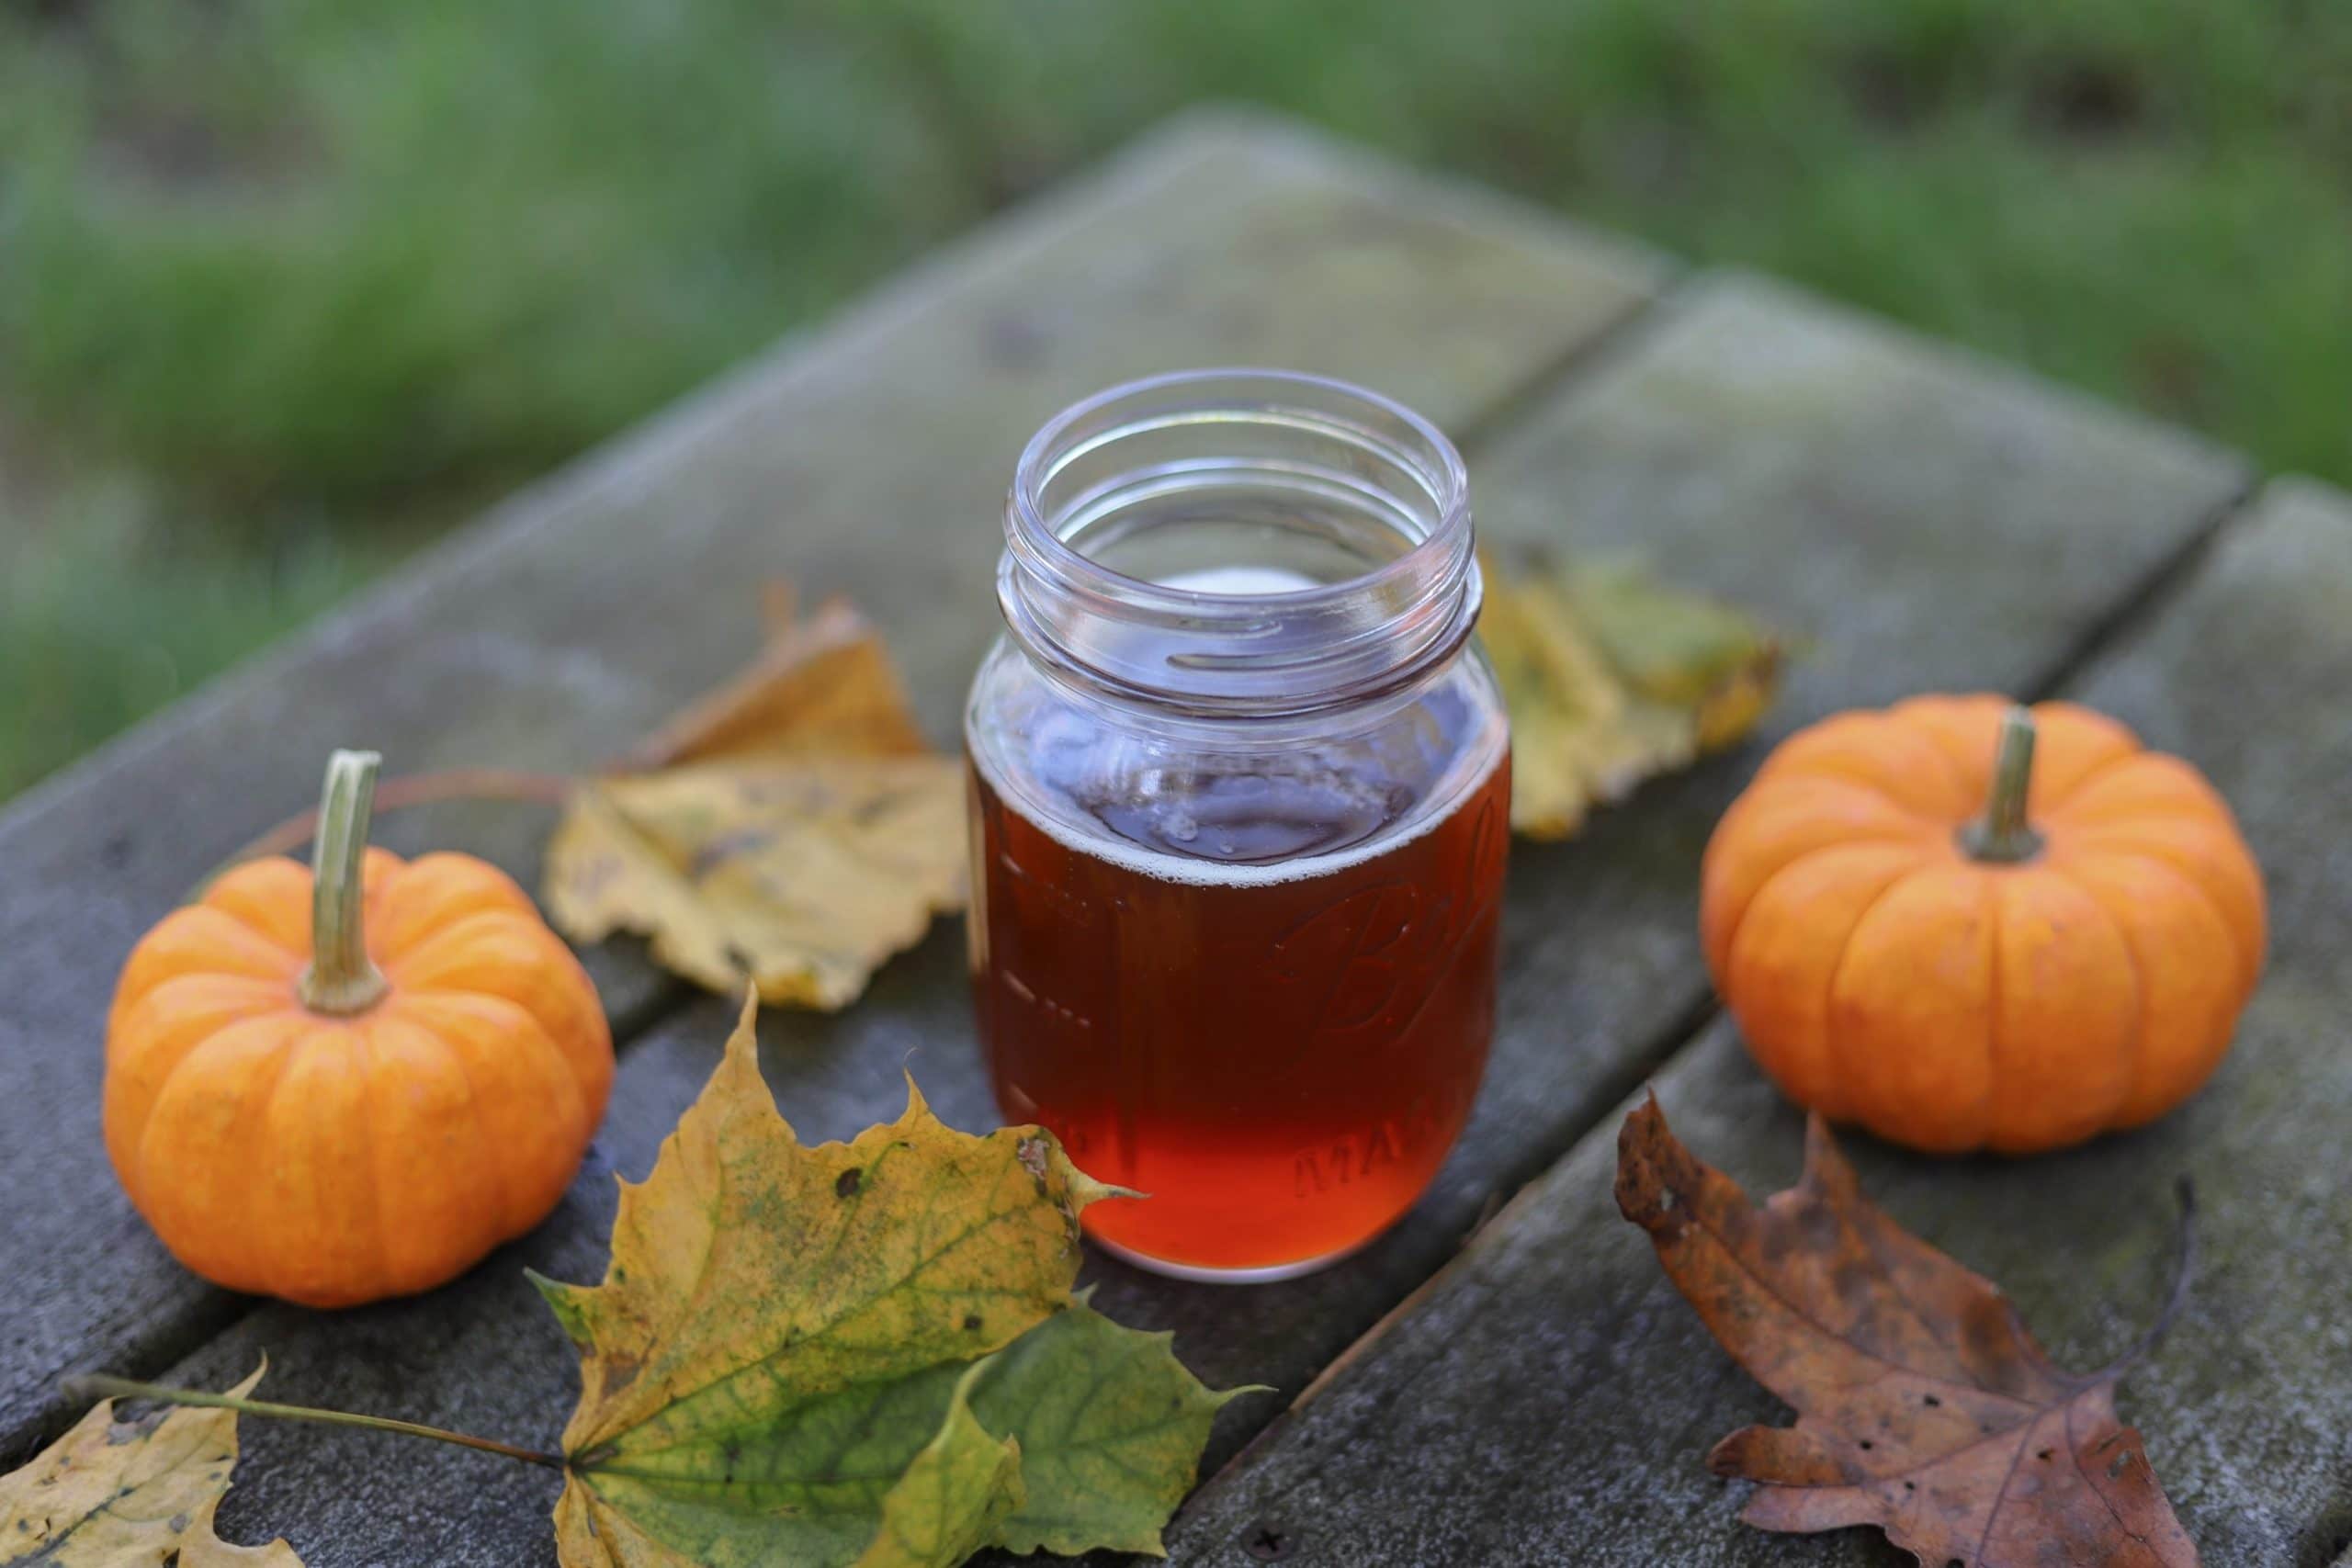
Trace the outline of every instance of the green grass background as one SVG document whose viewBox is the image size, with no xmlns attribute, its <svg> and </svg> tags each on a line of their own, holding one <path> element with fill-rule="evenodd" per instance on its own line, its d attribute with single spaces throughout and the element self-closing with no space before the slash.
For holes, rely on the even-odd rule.
<svg viewBox="0 0 2352 1568">
<path fill-rule="evenodd" d="M 1424 164 L 1462 172 L 1704 261 L 1755 265 L 2215 434 L 2276 467 L 2352 481 L 2352 6 L 2331 0 L 50 0 L 0 9 L 0 797 L 33 780 L 342 594 L 458 519 L 985 216 L 1192 101 L 1237 99 L 1292 111 Z"/>
</svg>

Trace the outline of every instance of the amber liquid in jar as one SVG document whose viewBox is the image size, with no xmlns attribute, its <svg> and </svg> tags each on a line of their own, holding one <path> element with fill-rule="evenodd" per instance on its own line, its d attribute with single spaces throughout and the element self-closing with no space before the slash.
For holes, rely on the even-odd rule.
<svg viewBox="0 0 2352 1568">
<path fill-rule="evenodd" d="M 1368 389 L 1295 372 L 1228 369 L 1171 373 L 1109 389 L 1063 410 L 1023 449 L 1008 493 L 996 589 L 1007 628 L 977 671 L 966 713 L 974 857 L 969 935 L 978 1033 L 1002 1113 L 1051 1128 L 1086 1172 L 1148 1197 L 1090 1205 L 1082 1220 L 1092 1239 L 1148 1268 L 1184 1277 L 1238 1282 L 1302 1274 L 1364 1244 L 1402 1215 L 1427 1188 L 1470 1116 L 1493 1028 L 1499 893 L 1508 852 L 1509 737 L 1501 690 L 1471 637 L 1481 598 L 1465 468 L 1442 431 Z"/>
<path fill-rule="evenodd" d="M 1093 1237 L 1167 1269 L 1227 1277 L 1302 1272 L 1378 1235 L 1419 1198 L 1463 1127 L 1482 1076 L 1493 1021 L 1499 895 L 1507 847 L 1509 758 L 1498 741 L 1453 767 L 1452 799 L 1425 801 L 1367 758 L 1201 779 L 1148 778 L 1145 798 L 1088 786 L 1084 739 L 1067 740 L 1033 775 L 1069 791 L 1093 820 L 1085 836 L 1030 819 L 977 767 L 972 775 L 975 858 L 974 982 L 980 1034 L 1001 1107 L 1052 1129 L 1090 1175 L 1151 1195 L 1148 1201 L 1097 1203 L 1083 1217 Z"/>
</svg>

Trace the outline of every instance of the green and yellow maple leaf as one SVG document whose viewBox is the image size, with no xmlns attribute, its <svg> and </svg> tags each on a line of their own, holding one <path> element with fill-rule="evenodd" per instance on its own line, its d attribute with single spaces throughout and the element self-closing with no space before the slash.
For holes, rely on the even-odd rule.
<svg viewBox="0 0 2352 1568">
<path fill-rule="evenodd" d="M 1023 1127 L 975 1137 L 941 1125 L 911 1085 L 905 1114 L 847 1143 L 804 1147 L 777 1111 L 759 1072 L 750 1002 L 721 1063 L 640 1185 L 624 1187 L 606 1280 L 595 1288 L 538 1281 L 582 1354 L 582 1397 L 563 1438 L 569 1476 L 556 1513 L 560 1552 L 569 1568 L 736 1568 L 768 1562 L 941 1568 L 984 1544 L 1158 1551 L 1159 1527 L 1189 1484 L 1221 1397 L 1204 1389 L 1170 1354 L 1166 1339 L 1109 1323 L 1071 1292 L 1080 1258 L 1078 1214 L 1115 1191 L 1073 1168 L 1048 1133 Z"/>
<path fill-rule="evenodd" d="M 220 1542 L 212 1523 L 239 1453 L 235 1413 L 226 1409 L 189 1408 L 157 1411 L 131 1421 L 116 1420 L 114 1400 L 101 1400 L 71 1429 L 27 1465 L 0 1480 L 0 1564 L 40 1564 L 62 1568 L 117 1568 L 120 1565 L 174 1563 L 179 1568 L 302 1568 L 299 1557 L 282 1539 L 261 1548 Z M 264 1375 L 259 1368 L 231 1393 L 242 1399 Z"/>
<path fill-rule="evenodd" d="M 1782 660 L 1778 641 L 1736 610 L 1661 585 L 1635 567 L 1619 563 L 1502 571 L 1488 560 L 1479 634 L 1504 692 L 1512 728 L 1512 827 L 1522 835 L 1541 840 L 1566 838 L 1578 829 L 1593 806 L 1620 799 L 1644 780 L 1735 742 L 1753 728 L 1777 692 Z"/>
</svg>

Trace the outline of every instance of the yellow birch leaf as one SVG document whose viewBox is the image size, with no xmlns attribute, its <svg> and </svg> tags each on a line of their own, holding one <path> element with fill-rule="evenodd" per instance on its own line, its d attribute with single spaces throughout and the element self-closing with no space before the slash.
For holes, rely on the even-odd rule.
<svg viewBox="0 0 2352 1568">
<path fill-rule="evenodd" d="M 1575 833 L 1594 806 L 1620 799 L 1644 780 L 1689 763 L 1702 752 L 1733 744 L 1752 729 L 1777 693 L 1781 661 L 1779 643 L 1749 619 L 1728 607 L 1663 586 L 1634 568 L 1613 565 L 1572 570 L 1546 567 L 1508 574 L 1487 560 L 1480 636 L 1503 689 L 1512 726 L 1512 826 L 1517 832 L 1544 840 Z"/>
<path fill-rule="evenodd" d="M 966 808 L 961 762 L 925 750 L 878 636 L 844 604 L 831 601 L 804 623 L 786 625 L 744 674 L 690 707 L 626 760 L 632 771 L 592 781 L 577 790 L 548 847 L 543 899 L 555 923 L 576 941 L 594 942 L 623 929 L 649 935 L 658 963 L 712 989 L 731 994 L 748 979 L 768 1002 L 834 1010 L 857 998 L 878 964 L 920 939 L 936 915 L 960 908 L 966 897 Z"/>
<path fill-rule="evenodd" d="M 175 1562 L 182 1568 L 302 1568 L 299 1557 L 282 1539 L 263 1547 L 245 1547 L 221 1542 L 212 1523 L 239 1453 L 235 1415 L 228 1410 L 199 1408 L 160 1410 L 131 1421 L 117 1421 L 112 1399 L 100 1401 L 81 1421 L 24 1467 L 0 1479 L 0 1564 L 41 1564 L 62 1568 L 115 1568 Z M 231 1391 L 242 1398 L 260 1381 L 262 1368 Z"/>
</svg>

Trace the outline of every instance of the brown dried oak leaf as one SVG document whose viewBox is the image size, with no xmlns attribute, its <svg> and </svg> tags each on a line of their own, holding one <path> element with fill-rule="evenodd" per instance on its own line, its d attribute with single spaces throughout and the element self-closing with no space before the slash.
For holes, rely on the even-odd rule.
<svg viewBox="0 0 2352 1568">
<path fill-rule="evenodd" d="M 1794 1427 L 1751 1427 L 1725 1437 L 1708 1459 L 1717 1474 L 1762 1483 L 1742 1517 L 1755 1528 L 1796 1533 L 1872 1524 L 1929 1568 L 2184 1567 L 2198 1559 L 2152 1471 L 2139 1433 L 2119 1422 L 2112 1394 L 2121 1366 L 2088 1375 L 2054 1368 L 1998 1288 L 1902 1230 L 1866 1200 L 1819 1116 L 1810 1119 L 1802 1180 L 1757 1207 L 1732 1180 L 1700 1161 L 1672 1135 L 1654 1099 L 1631 1113 L 1621 1134 L 1616 1196 L 1623 1213 L 1647 1231 L 1670 1278 L 1734 1359 L 1800 1416 Z"/>
</svg>

